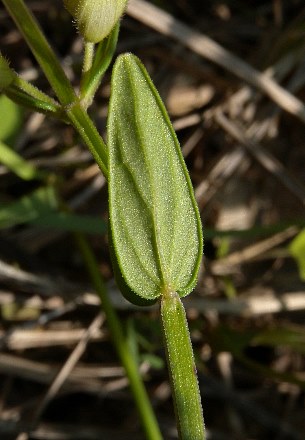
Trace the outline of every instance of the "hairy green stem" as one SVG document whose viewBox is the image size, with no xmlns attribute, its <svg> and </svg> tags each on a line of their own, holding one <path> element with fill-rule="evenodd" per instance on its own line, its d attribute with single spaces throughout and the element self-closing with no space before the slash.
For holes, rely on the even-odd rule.
<svg viewBox="0 0 305 440">
<path fill-rule="evenodd" d="M 81 234 L 77 234 L 76 237 L 78 245 L 83 255 L 84 260 L 93 283 L 101 299 L 103 309 L 106 315 L 108 324 L 113 341 L 122 364 L 124 367 L 129 380 L 130 385 L 139 413 L 146 436 L 147 440 L 163 440 L 160 431 L 144 385 L 140 377 L 137 365 L 130 351 L 127 343 L 118 317 L 109 299 L 105 285 L 100 275 L 96 260 L 86 240 Z"/>
<path fill-rule="evenodd" d="M 66 109 L 66 113 L 69 119 L 86 144 L 107 180 L 108 177 L 108 171 L 106 146 L 105 145 L 94 124 L 86 112 L 83 108 L 79 102 L 70 107 Z"/>
<path fill-rule="evenodd" d="M 200 394 L 190 336 L 184 308 L 179 296 L 176 292 L 165 292 L 161 299 L 161 314 L 167 354 L 168 364 L 170 372 L 177 420 L 178 424 L 179 436 L 181 440 L 205 440 L 205 433 Z"/>
<path fill-rule="evenodd" d="M 113 57 L 116 49 L 119 32 L 119 22 L 111 32 L 109 36 L 98 44 L 93 63 L 89 70 L 83 73 L 81 81 L 80 94 L 80 98 L 82 105 L 86 108 L 90 105 L 97 90 L 100 84 L 102 78 L 105 72 L 108 68 Z"/>
<path fill-rule="evenodd" d="M 16 74 L 16 76 L 13 84 L 19 89 L 23 91 L 32 97 L 44 102 L 52 108 L 52 107 L 58 111 L 62 108 L 61 107 L 59 103 L 48 95 L 43 92 L 33 85 Z"/>
<path fill-rule="evenodd" d="M 52 116 L 67 122 L 67 119 L 63 111 L 61 106 L 57 106 L 48 102 L 41 100 L 35 97 L 35 98 L 29 95 L 25 92 L 17 87 L 13 84 L 8 87 L 4 92 L 6 96 L 19 105 L 33 110 L 42 113 Z"/>
<path fill-rule="evenodd" d="M 83 73 L 85 73 L 89 71 L 91 69 L 93 60 L 94 58 L 94 52 L 95 44 L 91 42 L 85 42 L 84 45 L 84 50 L 83 69 Z"/>
<path fill-rule="evenodd" d="M 68 122 L 66 117 L 64 113 L 63 107 L 55 100 L 43 92 L 33 85 L 16 74 L 15 73 L 15 78 L 11 85 L 5 89 L 4 93 L 12 100 L 18 104 L 31 109 L 35 111 L 41 112 L 65 121 Z"/>
</svg>

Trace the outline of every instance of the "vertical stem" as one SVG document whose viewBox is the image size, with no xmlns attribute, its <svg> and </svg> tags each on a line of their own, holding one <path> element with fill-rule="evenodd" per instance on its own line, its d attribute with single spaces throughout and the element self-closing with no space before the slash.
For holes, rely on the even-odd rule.
<svg viewBox="0 0 305 440">
<path fill-rule="evenodd" d="M 91 42 L 84 42 L 84 50 L 83 69 L 83 74 L 87 72 L 91 69 L 94 56 L 94 52 L 95 44 Z"/>
<path fill-rule="evenodd" d="M 83 255 L 89 273 L 92 281 L 101 299 L 103 309 L 106 315 L 107 321 L 113 341 L 120 359 L 128 377 L 130 385 L 139 413 L 146 436 L 147 440 L 163 440 L 144 385 L 139 374 L 138 368 L 132 355 L 129 350 L 119 319 L 108 297 L 107 291 L 99 272 L 95 258 L 90 248 L 85 239 L 81 234 L 77 234 L 76 237 L 79 247 Z"/>
<path fill-rule="evenodd" d="M 168 364 L 170 372 L 175 405 L 176 415 L 179 433 L 180 440 L 205 440 L 205 433 L 200 393 L 198 383 L 189 331 L 184 308 L 179 296 L 176 292 L 165 292 L 162 297 L 161 302 L 161 314 L 167 354 Z"/>
<path fill-rule="evenodd" d="M 109 36 L 98 44 L 92 65 L 89 71 L 83 73 L 81 80 L 80 95 L 80 99 L 84 107 L 87 108 L 92 101 L 101 81 L 103 75 L 108 68 L 112 59 L 114 55 L 117 44 L 119 31 L 119 22 L 111 32 Z"/>
<path fill-rule="evenodd" d="M 108 161 L 107 150 L 106 146 L 102 138 L 98 132 L 94 124 L 80 103 L 78 102 L 71 106 L 66 108 L 66 114 L 73 125 L 89 149 L 100 168 L 104 175 L 107 180 L 108 177 L 108 170 L 107 166 Z"/>
</svg>

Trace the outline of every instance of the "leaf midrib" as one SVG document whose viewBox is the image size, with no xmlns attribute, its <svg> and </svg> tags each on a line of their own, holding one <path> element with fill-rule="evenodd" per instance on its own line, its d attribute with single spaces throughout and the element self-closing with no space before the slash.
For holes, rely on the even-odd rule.
<svg viewBox="0 0 305 440">
<path fill-rule="evenodd" d="M 143 135 L 140 128 L 140 124 L 138 124 L 138 114 L 137 107 L 141 109 L 141 105 L 137 105 L 137 93 L 134 86 L 132 78 L 132 73 L 129 67 L 128 61 L 126 59 L 127 70 L 126 68 L 129 81 L 132 92 L 132 102 L 134 110 L 133 114 L 135 119 L 135 130 L 137 134 L 139 141 L 139 145 L 143 154 L 145 166 L 146 171 L 148 176 L 148 180 L 150 183 L 150 190 L 152 198 L 152 215 L 153 237 L 154 240 L 153 245 L 153 250 L 155 254 L 156 258 L 157 267 L 160 274 L 160 289 L 161 289 L 167 286 L 170 280 L 167 280 L 164 261 L 162 265 L 164 258 L 160 252 L 162 248 L 159 243 L 160 239 L 156 226 L 155 220 L 156 216 L 155 189 L 153 184 L 153 180 L 152 176 L 145 151 L 143 139 Z M 139 65 L 138 66 L 141 70 L 146 81 L 147 79 L 145 73 Z M 150 86 L 149 80 L 147 81 L 149 88 Z"/>
</svg>

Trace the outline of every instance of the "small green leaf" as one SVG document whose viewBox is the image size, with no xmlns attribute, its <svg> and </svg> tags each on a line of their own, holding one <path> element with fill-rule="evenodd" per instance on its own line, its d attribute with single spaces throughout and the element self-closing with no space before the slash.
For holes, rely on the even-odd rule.
<svg viewBox="0 0 305 440">
<path fill-rule="evenodd" d="M 166 291 L 177 291 L 181 297 L 187 294 L 194 288 L 202 255 L 202 235 L 200 219 L 190 179 L 181 152 L 179 144 L 163 104 L 145 68 L 135 56 L 127 54 L 118 57 L 113 70 L 108 122 L 109 168 L 109 206 L 113 245 L 120 270 L 126 282 L 132 291 L 146 300 L 156 299 Z"/>
<path fill-rule="evenodd" d="M 296 261 L 297 265 L 298 265 L 300 278 L 304 281 L 305 281 L 305 229 L 303 229 L 292 241 L 289 247 L 289 251 Z"/>
</svg>

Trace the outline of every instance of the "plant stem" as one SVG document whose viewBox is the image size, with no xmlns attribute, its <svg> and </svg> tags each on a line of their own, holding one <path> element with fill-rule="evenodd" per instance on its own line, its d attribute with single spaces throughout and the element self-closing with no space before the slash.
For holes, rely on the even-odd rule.
<svg viewBox="0 0 305 440">
<path fill-rule="evenodd" d="M 59 103 L 55 100 L 43 92 L 33 85 L 16 74 L 16 76 L 13 84 L 19 89 L 26 93 L 32 97 L 44 102 L 52 108 L 53 107 L 57 111 L 61 110 L 61 107 Z"/>
<path fill-rule="evenodd" d="M 102 301 L 102 306 L 105 313 L 112 338 L 121 362 L 124 367 L 129 380 L 130 385 L 139 413 L 146 436 L 148 440 L 163 440 L 160 431 L 144 385 L 140 377 L 137 365 L 129 349 L 118 317 L 109 299 L 105 285 L 100 275 L 96 260 L 86 240 L 81 234 L 77 234 L 76 237 L 78 245 L 81 251 L 93 284 Z"/>
<path fill-rule="evenodd" d="M 83 74 L 87 72 L 91 69 L 93 60 L 94 58 L 94 52 L 95 44 L 91 42 L 85 42 L 84 45 L 84 50 L 83 69 Z"/>
<path fill-rule="evenodd" d="M 93 63 L 90 69 L 83 73 L 81 80 L 80 93 L 80 100 L 84 108 L 86 108 L 90 105 L 97 90 L 99 86 L 104 73 L 108 68 L 113 57 L 116 49 L 119 31 L 119 24 L 118 22 L 112 31 L 109 36 L 98 44 Z"/>
<path fill-rule="evenodd" d="M 107 180 L 108 177 L 108 166 L 107 149 L 105 144 L 102 138 L 98 132 L 94 124 L 88 115 L 79 102 L 70 107 L 66 109 L 66 113 L 69 119 L 86 144 L 100 168 L 104 175 Z"/>
<path fill-rule="evenodd" d="M 55 105 L 45 101 L 42 101 L 36 97 L 31 96 L 13 84 L 8 87 L 4 92 L 6 96 L 19 105 L 24 107 L 29 108 L 35 111 L 40 112 L 64 121 L 67 123 L 68 121 L 66 117 L 65 113 L 60 105 Z"/>
<path fill-rule="evenodd" d="M 162 295 L 161 302 L 161 314 L 167 354 L 168 364 L 170 372 L 179 434 L 180 440 L 205 440 L 205 433 L 200 393 L 198 383 L 189 331 L 184 308 L 179 296 L 176 292 L 166 292 Z"/>
<path fill-rule="evenodd" d="M 5 94 L 11 99 L 18 104 L 34 110 L 35 111 L 41 112 L 65 121 L 67 123 L 68 121 L 66 117 L 65 112 L 61 104 L 43 92 L 33 85 L 16 74 L 13 82 L 10 86 L 5 89 Z"/>
<path fill-rule="evenodd" d="M 85 110 L 81 106 L 78 98 L 73 88 L 63 70 L 56 56 L 45 37 L 40 27 L 35 18 L 25 4 L 23 0 L 2 0 L 20 30 L 44 72 L 56 94 L 68 117 L 90 150 L 105 176 L 107 178 L 107 153 L 105 144 Z"/>
<path fill-rule="evenodd" d="M 23 0 L 2 0 L 7 9 L 24 37 L 28 45 L 39 63 L 62 105 L 68 105 L 75 101 L 76 95 L 56 56 L 44 35 L 37 21 L 25 4 Z"/>
</svg>

